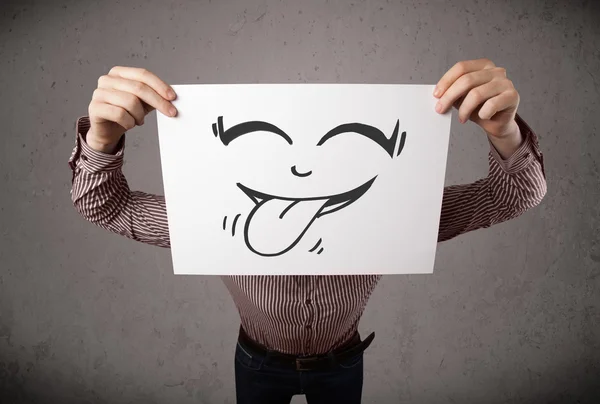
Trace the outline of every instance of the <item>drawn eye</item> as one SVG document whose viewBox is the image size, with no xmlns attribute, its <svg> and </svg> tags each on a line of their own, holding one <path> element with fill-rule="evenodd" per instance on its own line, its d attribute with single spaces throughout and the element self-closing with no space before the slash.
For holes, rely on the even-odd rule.
<svg viewBox="0 0 600 404">
<path fill-rule="evenodd" d="M 349 133 L 356 133 L 370 139 L 380 146 L 393 158 L 394 156 L 394 150 L 398 141 L 399 120 L 397 120 L 392 136 L 388 139 L 382 131 L 372 126 L 359 123 L 349 123 L 340 125 L 331 130 L 322 137 L 317 144 L 317 146 L 321 146 L 328 140 L 338 135 Z M 406 131 L 401 134 L 400 144 L 396 156 L 398 156 L 402 150 L 404 146 L 406 135 Z"/>
<path fill-rule="evenodd" d="M 232 141 L 241 136 L 247 134 L 254 132 L 269 132 L 277 135 L 283 138 L 288 144 L 292 145 L 293 143 L 291 138 L 282 130 L 270 123 L 262 121 L 250 121 L 238 124 L 224 131 L 223 122 L 223 117 L 219 116 L 216 123 L 212 123 L 212 129 L 215 136 L 220 138 L 221 142 L 226 146 Z"/>
</svg>

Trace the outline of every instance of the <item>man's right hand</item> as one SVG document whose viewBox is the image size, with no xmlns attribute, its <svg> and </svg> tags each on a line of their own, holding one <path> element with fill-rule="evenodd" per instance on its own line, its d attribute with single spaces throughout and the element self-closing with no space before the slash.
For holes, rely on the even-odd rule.
<svg viewBox="0 0 600 404">
<path fill-rule="evenodd" d="M 87 144 L 95 150 L 106 153 L 113 153 L 120 139 L 124 132 L 133 128 L 137 125 L 143 125 L 145 116 L 155 109 L 167 116 L 174 117 L 177 112 L 171 101 L 175 99 L 176 95 L 172 88 L 148 70 L 141 68 L 116 66 L 111 69 L 108 74 L 100 77 L 98 81 L 98 88 L 94 91 L 93 96 L 88 108 L 90 123 L 90 129 L 86 137 Z"/>
</svg>

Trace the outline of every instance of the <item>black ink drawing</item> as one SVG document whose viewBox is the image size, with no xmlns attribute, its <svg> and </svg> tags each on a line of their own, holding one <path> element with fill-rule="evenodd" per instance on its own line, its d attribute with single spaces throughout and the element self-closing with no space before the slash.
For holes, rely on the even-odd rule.
<svg viewBox="0 0 600 404">
<path fill-rule="evenodd" d="M 268 194 L 251 188 L 238 182 L 237 187 L 255 203 L 244 224 L 244 241 L 249 250 L 258 255 L 266 257 L 278 256 L 286 253 L 298 244 L 315 220 L 349 206 L 363 196 L 373 184 L 377 176 L 346 192 L 332 195 L 297 198 Z M 328 140 L 343 133 L 355 133 L 366 137 L 382 147 L 390 157 L 399 156 L 405 146 L 406 132 L 402 132 L 399 140 L 399 120 L 397 120 L 392 136 L 388 139 L 382 131 L 372 126 L 359 123 L 349 123 L 340 125 L 327 132 L 319 141 L 316 146 L 321 146 Z M 241 123 L 225 130 L 221 115 L 212 126 L 214 135 L 226 146 L 240 136 L 254 132 L 270 132 L 282 138 L 290 145 L 294 144 L 291 137 L 278 127 L 270 123 L 261 121 L 252 121 Z M 279 230 L 278 245 L 264 246 L 259 244 L 253 236 L 274 228 Z M 303 178 L 311 175 L 313 171 L 299 172 L 294 164 L 291 168 L 291 172 L 294 176 Z M 308 252 L 315 252 L 320 255 L 324 250 L 321 238 Z M 237 213 L 231 227 L 232 236 L 235 236 L 236 225 L 241 215 Z M 223 220 L 223 231 L 227 226 L 227 216 Z"/>
</svg>

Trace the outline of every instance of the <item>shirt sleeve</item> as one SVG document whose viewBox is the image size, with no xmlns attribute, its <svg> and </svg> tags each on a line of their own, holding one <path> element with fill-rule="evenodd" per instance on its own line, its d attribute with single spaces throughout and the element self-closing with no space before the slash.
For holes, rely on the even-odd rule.
<svg viewBox="0 0 600 404">
<path fill-rule="evenodd" d="M 164 196 L 130 190 L 128 183 L 122 171 L 125 142 L 125 135 L 122 136 L 115 154 L 108 154 L 96 151 L 87 145 L 85 138 L 90 127 L 89 117 L 82 117 L 77 120 L 76 144 L 69 159 L 69 166 L 72 171 L 72 180 L 71 199 L 77 211 L 87 220 L 105 229 L 137 241 L 166 248 L 170 248 L 170 242 L 165 200 Z"/>
<path fill-rule="evenodd" d="M 490 141 L 489 164 L 489 172 L 487 177 L 470 184 L 449 186 L 444 189 L 438 238 L 438 242 L 445 241 L 465 233 L 509 220 L 538 205 L 546 194 L 547 188 L 543 157 L 539 147 L 538 137 L 524 120 L 517 114 L 515 118 L 524 140 L 520 147 L 507 159 L 503 159 Z"/>
</svg>

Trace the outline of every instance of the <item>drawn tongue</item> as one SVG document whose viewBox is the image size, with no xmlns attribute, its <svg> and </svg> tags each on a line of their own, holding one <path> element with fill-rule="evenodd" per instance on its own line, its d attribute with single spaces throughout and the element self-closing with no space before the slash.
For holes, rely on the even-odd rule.
<svg viewBox="0 0 600 404">
<path fill-rule="evenodd" d="M 282 254 L 294 246 L 302 237 L 324 205 L 328 202 L 328 198 L 313 200 L 285 200 L 274 198 L 257 204 L 248 217 L 246 236 L 248 244 L 259 254 L 269 256 Z"/>
</svg>

